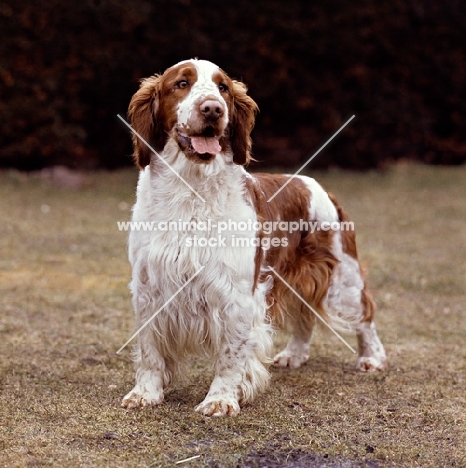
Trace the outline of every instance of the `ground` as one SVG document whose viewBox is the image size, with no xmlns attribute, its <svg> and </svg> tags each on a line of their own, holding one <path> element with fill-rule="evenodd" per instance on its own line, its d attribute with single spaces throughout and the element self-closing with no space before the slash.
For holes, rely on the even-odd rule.
<svg viewBox="0 0 466 468">
<path fill-rule="evenodd" d="M 126 256 L 126 233 L 117 230 L 117 221 L 129 220 L 136 179 L 136 170 L 94 173 L 70 185 L 55 178 L 11 172 L 0 172 L 0 287 L 2 308 L 0 318 L 0 466 L 217 467 L 305 467 L 466 466 L 465 353 L 466 255 L 466 167 L 448 168 L 401 165 L 382 172 L 356 173 L 337 171 L 311 174 L 333 192 L 355 221 L 361 259 L 370 266 L 369 281 L 378 305 L 377 326 L 388 353 L 389 367 L 385 372 L 362 374 L 354 370 L 355 356 L 329 332 L 317 331 L 308 365 L 298 370 L 272 369 L 271 388 L 234 418 L 216 419 L 203 417 L 192 410 L 206 394 L 212 374 L 205 361 L 194 361 L 186 381 L 170 387 L 163 406 L 128 412 L 120 407 L 121 398 L 132 388 L 134 375 L 128 347 L 118 356 L 115 351 L 132 335 L 134 323 L 128 287 L 130 271 Z M 285 343 L 286 336 L 277 335 L 277 350 Z"/>
</svg>

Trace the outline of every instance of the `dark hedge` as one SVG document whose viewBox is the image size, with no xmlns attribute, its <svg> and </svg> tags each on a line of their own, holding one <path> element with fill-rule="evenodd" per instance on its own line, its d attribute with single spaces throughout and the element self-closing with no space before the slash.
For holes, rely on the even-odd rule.
<svg viewBox="0 0 466 468">
<path fill-rule="evenodd" d="M 334 165 L 356 168 L 380 167 L 399 159 L 412 159 L 437 164 L 460 164 L 466 160 L 466 106 L 464 98 L 466 79 L 466 11 L 461 0 L 361 0 L 357 2 L 276 0 L 222 2 L 209 0 L 145 0 L 44 1 L 11 0 L 0 4 L 0 165 L 32 170 L 57 163 L 82 168 L 104 167 L 112 168 L 131 163 L 130 136 L 115 114 L 124 114 L 140 78 L 162 71 L 182 59 L 197 57 L 214 61 L 232 76 L 245 81 L 261 110 L 254 133 L 254 157 L 268 164 L 288 166 L 303 163 L 354 113 L 357 117 L 324 152 L 311 163 L 313 168 Z"/>
</svg>

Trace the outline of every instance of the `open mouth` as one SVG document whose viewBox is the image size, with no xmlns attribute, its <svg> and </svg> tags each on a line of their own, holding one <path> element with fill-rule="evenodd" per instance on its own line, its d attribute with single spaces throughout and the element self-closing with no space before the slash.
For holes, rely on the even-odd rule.
<svg viewBox="0 0 466 468">
<path fill-rule="evenodd" d="M 221 146 L 219 142 L 219 138 L 215 135 L 215 131 L 212 126 L 208 126 L 198 135 L 192 135 L 190 136 L 184 133 L 179 129 L 177 129 L 177 134 L 178 142 L 182 150 L 194 154 L 203 161 L 208 161 L 214 158 L 221 150 Z"/>
</svg>

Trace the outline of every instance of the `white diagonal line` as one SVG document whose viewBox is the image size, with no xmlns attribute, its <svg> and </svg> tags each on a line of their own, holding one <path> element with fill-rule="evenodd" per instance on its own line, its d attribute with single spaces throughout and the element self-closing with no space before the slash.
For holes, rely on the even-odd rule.
<svg viewBox="0 0 466 468">
<path fill-rule="evenodd" d="M 290 177 L 288 181 L 268 199 L 267 202 L 270 202 L 280 191 L 284 189 L 287 184 L 291 182 L 292 179 L 296 177 L 312 160 L 316 156 L 321 152 L 323 148 L 327 146 L 336 136 L 339 133 L 349 124 L 351 120 L 355 119 L 355 115 L 353 115 L 330 139 L 328 139 L 326 143 L 320 147 L 306 163 L 302 165 L 298 171 Z"/>
<path fill-rule="evenodd" d="M 138 335 L 167 305 L 187 286 L 204 268 L 203 265 L 195 274 L 170 297 L 154 314 L 138 329 L 116 353 L 118 354 Z"/>
<path fill-rule="evenodd" d="M 117 113 L 117 117 L 137 136 L 156 156 L 158 156 L 161 161 L 191 190 L 197 197 L 205 203 L 205 199 L 201 196 L 199 194 L 187 181 L 172 168 L 170 164 L 168 164 L 152 146 L 124 119 Z"/>
<path fill-rule="evenodd" d="M 197 455 L 190 457 L 183 460 L 182 460 L 175 462 L 175 465 L 183 464 L 184 463 L 197 459 L 201 457 L 201 455 Z"/>
<path fill-rule="evenodd" d="M 323 319 L 315 310 L 312 306 L 308 304 L 282 276 L 272 267 L 270 268 L 274 273 L 302 302 L 313 312 L 315 316 L 325 324 L 353 353 L 357 353 L 356 352 L 347 341 L 343 338 L 332 328 L 330 324 Z"/>
</svg>

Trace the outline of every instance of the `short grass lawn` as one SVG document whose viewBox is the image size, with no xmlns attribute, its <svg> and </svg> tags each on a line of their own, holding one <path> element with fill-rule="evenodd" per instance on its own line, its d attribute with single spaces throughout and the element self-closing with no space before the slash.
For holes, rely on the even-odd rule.
<svg viewBox="0 0 466 468">
<path fill-rule="evenodd" d="M 212 374 L 206 361 L 194 360 L 187 381 L 175 383 L 168 390 L 162 406 L 129 412 L 120 407 L 121 398 L 132 388 L 134 375 L 129 346 L 118 356 L 115 351 L 134 333 L 134 323 L 129 290 L 130 271 L 126 251 L 126 233 L 117 230 L 117 221 L 128 221 L 135 190 L 136 170 L 89 174 L 86 186 L 76 189 L 59 187 L 37 175 L 26 175 L 9 171 L 0 172 L 0 277 L 1 299 L 0 332 L 0 467 L 50 466 L 65 467 L 309 467 L 388 467 L 466 467 L 466 325 L 466 167 L 449 168 L 400 165 L 383 172 L 357 173 L 334 171 L 311 174 L 337 196 L 355 223 L 361 260 L 370 266 L 369 281 L 378 305 L 377 326 L 390 360 L 387 371 L 367 375 L 354 371 L 355 357 L 334 335 L 317 330 L 309 363 L 297 371 L 271 368 L 271 388 L 235 418 L 218 419 L 203 417 L 192 410 L 207 392 Z M 277 335 L 277 349 L 284 345 L 286 336 Z M 348 341 L 355 347 L 355 337 L 349 336 Z"/>
</svg>

